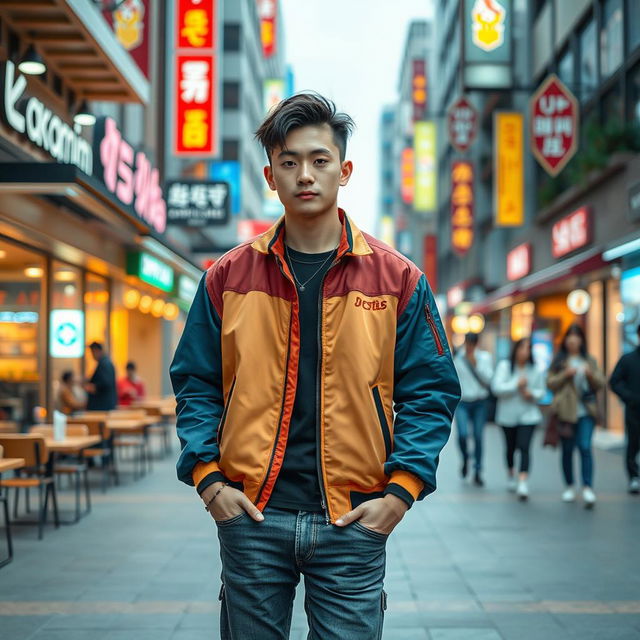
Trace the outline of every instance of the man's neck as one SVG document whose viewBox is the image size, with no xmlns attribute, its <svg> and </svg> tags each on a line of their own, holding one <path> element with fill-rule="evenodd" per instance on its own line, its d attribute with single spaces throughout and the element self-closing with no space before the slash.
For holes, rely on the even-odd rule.
<svg viewBox="0 0 640 640">
<path fill-rule="evenodd" d="M 342 225 L 338 216 L 337 207 L 330 212 L 325 213 L 314 218 L 306 220 L 296 216 L 285 214 L 286 244 L 293 249 L 305 253 L 321 253 L 334 250 L 339 244 L 342 232 Z"/>
</svg>

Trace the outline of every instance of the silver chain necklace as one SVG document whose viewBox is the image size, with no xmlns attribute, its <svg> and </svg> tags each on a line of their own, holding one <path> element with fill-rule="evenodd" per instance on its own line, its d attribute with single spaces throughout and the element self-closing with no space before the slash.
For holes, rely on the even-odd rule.
<svg viewBox="0 0 640 640">
<path fill-rule="evenodd" d="M 289 265 L 293 276 L 299 291 L 304 292 L 306 286 L 322 269 L 325 265 L 333 256 L 336 250 L 335 248 L 321 264 L 319 268 L 314 272 L 312 276 L 303 283 L 300 282 L 295 273 L 293 266 L 293 261 L 289 252 L 288 245 L 285 244 L 285 248 L 286 254 L 289 260 Z"/>
</svg>

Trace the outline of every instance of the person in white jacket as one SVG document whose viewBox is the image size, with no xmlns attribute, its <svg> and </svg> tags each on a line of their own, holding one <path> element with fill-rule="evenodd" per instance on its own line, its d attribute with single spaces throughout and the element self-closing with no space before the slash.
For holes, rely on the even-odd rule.
<svg viewBox="0 0 640 640">
<path fill-rule="evenodd" d="M 543 373 L 535 366 L 532 355 L 530 338 L 521 338 L 513 346 L 510 360 L 503 360 L 498 364 L 492 384 L 492 391 L 497 398 L 496 423 L 503 428 L 506 447 L 506 460 L 509 477 L 509 490 L 516 491 L 520 500 L 527 500 L 529 496 L 528 479 L 530 464 L 530 447 L 535 427 L 542 422 L 542 414 L 537 404 L 544 395 L 545 387 Z M 519 480 L 515 479 L 514 461 L 516 449 L 520 452 Z"/>
</svg>

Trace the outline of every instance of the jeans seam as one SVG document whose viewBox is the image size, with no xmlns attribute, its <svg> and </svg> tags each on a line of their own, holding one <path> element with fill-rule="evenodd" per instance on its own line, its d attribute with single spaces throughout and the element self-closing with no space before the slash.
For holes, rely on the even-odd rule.
<svg viewBox="0 0 640 640">
<path fill-rule="evenodd" d="M 317 544 L 318 530 L 319 524 L 313 518 L 312 525 L 312 534 L 310 547 L 309 551 L 303 559 L 305 562 L 310 560 L 315 552 L 316 544 Z"/>
</svg>

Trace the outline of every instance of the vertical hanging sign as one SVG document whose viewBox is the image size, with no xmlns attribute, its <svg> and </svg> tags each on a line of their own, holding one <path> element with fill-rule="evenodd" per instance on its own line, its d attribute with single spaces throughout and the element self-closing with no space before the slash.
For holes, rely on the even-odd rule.
<svg viewBox="0 0 640 640">
<path fill-rule="evenodd" d="M 216 60 L 215 55 L 216 37 L 216 17 L 214 0 L 178 0 L 177 4 L 175 41 L 176 45 L 174 98 L 175 102 L 175 119 L 173 153 L 177 156 L 188 156 L 211 157 L 216 154 L 216 102 L 215 98 L 216 76 Z"/>
<path fill-rule="evenodd" d="M 474 169 L 472 163 L 465 161 L 457 161 L 452 163 L 451 178 L 451 242 L 454 252 L 461 257 L 467 253 L 473 244 L 474 234 L 473 224 L 474 220 Z"/>
<path fill-rule="evenodd" d="M 269 58 L 274 55 L 276 47 L 276 28 L 277 0 L 257 0 L 258 11 L 260 20 L 260 34 L 264 58 Z"/>
<path fill-rule="evenodd" d="M 415 167 L 414 200 L 414 210 L 421 212 L 434 212 L 437 206 L 436 173 L 436 131 L 435 122 L 431 121 L 415 122 L 414 133 Z"/>
<path fill-rule="evenodd" d="M 494 198 L 495 220 L 496 226 L 522 226 L 524 222 L 524 200 L 523 117 L 522 113 L 508 112 L 494 112 Z"/>
</svg>

